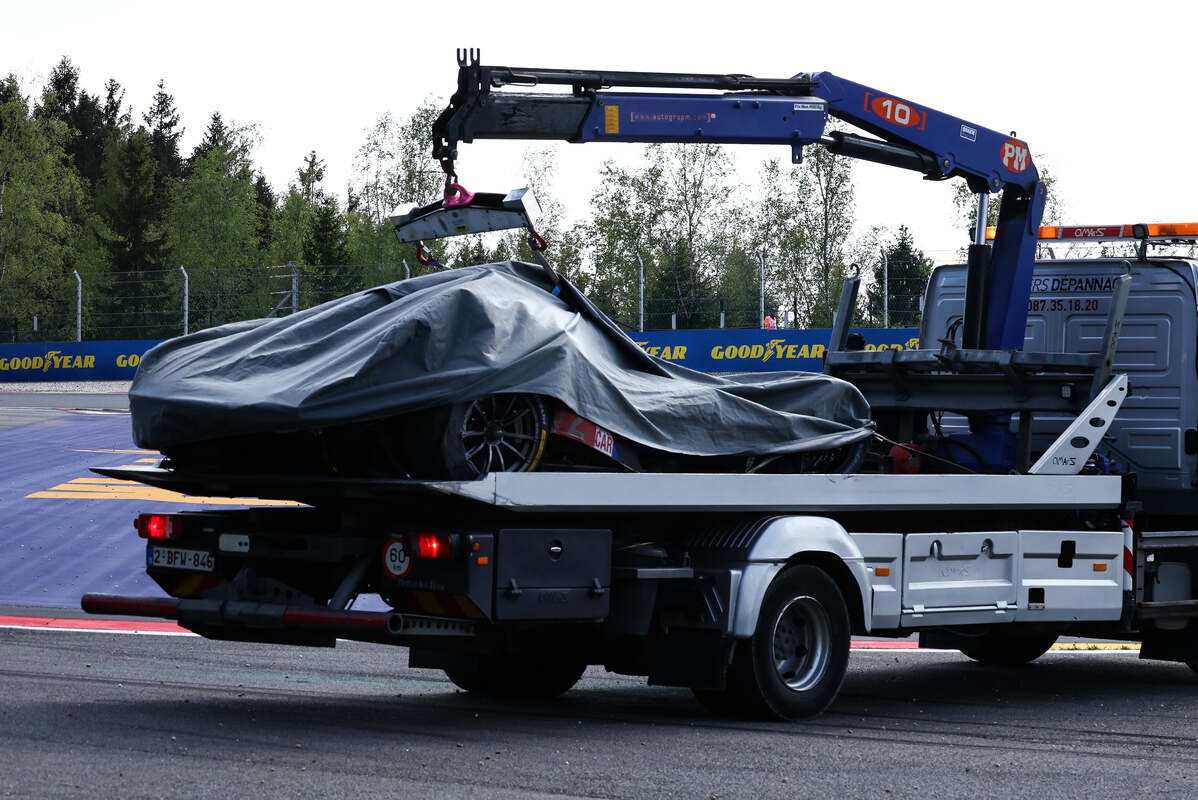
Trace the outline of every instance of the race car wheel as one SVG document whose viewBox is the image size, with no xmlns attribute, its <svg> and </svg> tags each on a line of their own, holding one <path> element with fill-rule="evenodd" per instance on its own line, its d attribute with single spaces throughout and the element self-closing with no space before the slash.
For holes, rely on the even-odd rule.
<svg viewBox="0 0 1198 800">
<path fill-rule="evenodd" d="M 849 657 L 850 625 L 846 603 L 836 582 L 823 570 L 811 565 L 795 565 L 779 574 L 766 591 L 753 638 L 739 643 L 728 675 L 727 696 L 722 698 L 696 693 L 700 701 L 713 710 L 736 709 L 739 714 L 786 720 L 799 720 L 819 714 L 832 703 L 843 681 Z"/>
<path fill-rule="evenodd" d="M 978 636 L 967 645 L 960 648 L 963 654 L 980 663 L 1001 666 L 1017 666 L 1032 662 L 1048 651 L 1058 638 L 1056 633 L 1029 633 L 1001 630 L 995 630 Z"/>
<path fill-rule="evenodd" d="M 398 436 L 403 468 L 411 478 L 428 479 L 472 480 L 497 471 L 532 471 L 540 463 L 547 442 L 549 426 L 545 404 L 538 396 L 526 394 L 495 394 L 472 401 L 437 407 L 408 415 L 404 420 Z"/>
<path fill-rule="evenodd" d="M 457 441 L 449 440 L 447 444 L 455 457 L 460 446 L 464 465 L 471 478 L 498 471 L 521 472 L 533 470 L 542 457 L 548 432 L 548 419 L 544 404 L 537 396 L 525 394 L 502 394 L 488 396 L 460 406 L 450 416 L 450 431 L 457 430 Z"/>
</svg>

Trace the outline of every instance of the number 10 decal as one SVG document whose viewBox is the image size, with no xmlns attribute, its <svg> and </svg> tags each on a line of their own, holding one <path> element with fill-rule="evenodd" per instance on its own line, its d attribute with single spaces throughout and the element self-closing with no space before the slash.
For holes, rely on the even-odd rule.
<svg viewBox="0 0 1198 800">
<path fill-rule="evenodd" d="M 888 96 L 875 96 L 871 101 L 871 93 L 866 92 L 864 99 L 864 111 L 876 114 L 890 123 L 904 127 L 916 127 L 920 130 L 924 130 L 926 125 L 926 112 L 920 110 L 903 101 Z"/>
</svg>

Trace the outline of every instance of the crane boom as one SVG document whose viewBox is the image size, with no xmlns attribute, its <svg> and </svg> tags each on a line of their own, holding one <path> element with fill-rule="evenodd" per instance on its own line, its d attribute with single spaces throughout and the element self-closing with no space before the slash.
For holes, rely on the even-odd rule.
<svg viewBox="0 0 1198 800">
<path fill-rule="evenodd" d="M 807 145 L 821 144 L 834 153 L 916 171 L 931 181 L 962 176 L 975 194 L 1002 192 L 1003 200 L 992 248 L 980 242 L 971 247 L 964 341 L 965 347 L 1014 350 L 1022 349 L 1036 241 L 1046 193 L 1025 141 L 826 72 L 802 73 L 787 79 L 763 79 L 745 75 L 576 70 L 490 66 L 481 64 L 476 51 L 459 52 L 458 88 L 433 126 L 433 150 L 448 175 L 453 175 L 458 143 L 482 139 L 552 139 L 573 142 L 662 142 L 790 145 L 796 164 Z M 829 116 L 848 122 L 874 136 L 827 129 Z M 569 86 L 570 92 L 500 91 L 512 86 Z M 651 92 L 612 91 L 622 87 L 663 90 Z"/>
</svg>

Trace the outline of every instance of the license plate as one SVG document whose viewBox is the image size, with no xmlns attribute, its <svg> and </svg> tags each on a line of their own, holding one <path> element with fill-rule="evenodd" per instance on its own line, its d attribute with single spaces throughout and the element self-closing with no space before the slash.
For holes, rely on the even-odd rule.
<svg viewBox="0 0 1198 800">
<path fill-rule="evenodd" d="M 147 567 L 179 569 L 212 572 L 214 568 L 215 557 L 211 552 L 196 550 L 150 546 L 147 551 Z"/>
</svg>

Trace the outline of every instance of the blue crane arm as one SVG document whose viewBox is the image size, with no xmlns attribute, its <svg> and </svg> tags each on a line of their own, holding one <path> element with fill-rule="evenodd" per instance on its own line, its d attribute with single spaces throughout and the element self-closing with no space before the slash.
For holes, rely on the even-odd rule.
<svg viewBox="0 0 1198 800">
<path fill-rule="evenodd" d="M 1003 203 L 992 249 L 980 243 L 971 246 L 964 343 L 968 348 L 1022 349 L 1034 258 L 1045 194 L 1026 142 L 825 72 L 800 74 L 785 80 L 733 75 L 557 70 L 484 66 L 459 54 L 459 88 L 433 126 L 434 152 L 448 175 L 453 175 L 458 143 L 481 139 L 556 139 L 574 142 L 662 142 L 790 145 L 796 163 L 808 144 L 821 144 L 835 153 L 917 171 L 933 181 L 962 176 L 975 193 L 1003 192 Z M 829 116 L 843 120 L 877 137 L 826 129 Z M 571 92 L 492 91 L 509 86 L 571 86 Z M 668 90 L 659 92 L 610 91 L 625 86 Z"/>
</svg>

